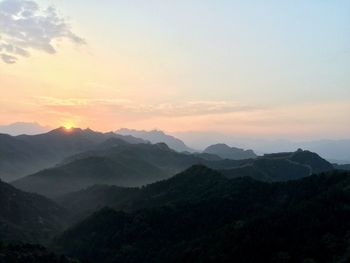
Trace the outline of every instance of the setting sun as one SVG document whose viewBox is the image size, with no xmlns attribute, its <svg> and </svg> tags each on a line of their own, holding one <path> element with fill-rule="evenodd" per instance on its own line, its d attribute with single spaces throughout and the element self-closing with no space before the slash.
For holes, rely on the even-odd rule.
<svg viewBox="0 0 350 263">
<path fill-rule="evenodd" d="M 73 126 L 72 124 L 65 124 L 62 126 L 66 129 L 65 130 L 69 131 L 72 130 Z"/>
</svg>

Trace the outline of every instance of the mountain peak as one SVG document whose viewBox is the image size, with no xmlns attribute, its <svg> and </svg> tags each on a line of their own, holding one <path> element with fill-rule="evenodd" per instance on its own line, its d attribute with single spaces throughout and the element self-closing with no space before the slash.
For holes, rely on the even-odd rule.
<svg viewBox="0 0 350 263">
<path fill-rule="evenodd" d="M 20 134 L 32 135 L 39 134 L 47 132 L 50 128 L 47 126 L 43 126 L 35 122 L 16 122 L 6 125 L 0 125 L 0 133 L 3 133 L 8 134 L 13 136 L 22 135 Z"/>
<path fill-rule="evenodd" d="M 193 150 L 187 146 L 184 142 L 179 139 L 172 136 L 160 130 L 154 129 L 149 131 L 141 130 L 136 130 L 124 128 L 122 128 L 118 130 L 117 129 L 116 133 L 122 135 L 129 135 L 143 139 L 149 141 L 154 144 L 159 143 L 163 143 L 167 144 L 168 147 L 176 151 L 181 152 L 193 152 Z"/>
<path fill-rule="evenodd" d="M 220 144 L 215 144 L 207 147 L 204 151 L 204 153 L 214 154 L 222 158 L 227 159 L 239 160 L 244 159 L 248 159 L 255 158 L 258 156 L 251 150 L 246 150 L 234 147 L 231 147 L 223 143 L 218 143 Z"/>
</svg>

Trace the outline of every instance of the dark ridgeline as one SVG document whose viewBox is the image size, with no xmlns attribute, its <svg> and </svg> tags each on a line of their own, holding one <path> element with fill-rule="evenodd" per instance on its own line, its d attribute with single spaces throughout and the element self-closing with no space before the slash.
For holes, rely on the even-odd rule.
<svg viewBox="0 0 350 263">
<path fill-rule="evenodd" d="M 315 153 L 299 149 L 295 152 L 285 153 L 268 154 L 246 162 L 242 165 L 236 168 L 231 169 L 221 170 L 222 174 L 230 178 L 249 176 L 255 179 L 259 180 L 272 182 L 293 180 L 305 177 L 310 175 L 333 170 L 334 168 L 332 164 L 325 160 Z"/>
<path fill-rule="evenodd" d="M 0 154 L 5 157 L 0 161 L 0 171 L 26 171 L 31 164 L 35 169 L 54 161 L 56 165 L 15 181 L 10 185 L 0 181 L 0 262 L 62 262 L 73 263 L 75 257 L 84 262 L 118 263 L 123 262 L 321 262 L 348 262 L 350 258 L 348 239 L 350 235 L 350 176 L 346 165 L 332 165 L 313 152 L 300 150 L 292 152 L 270 154 L 238 160 L 220 157 L 218 152 L 202 153 L 177 152 L 163 143 L 153 144 L 134 137 L 76 129 L 70 131 L 60 128 L 45 134 L 34 136 L 13 136 L 0 135 Z M 54 202 L 42 196 L 27 192 L 35 192 L 54 198 Z M 243 150 L 237 150 L 241 154 L 252 154 Z M 228 148 L 229 152 L 237 152 L 236 148 Z M 45 244 L 49 249 L 40 246 Z"/>
<path fill-rule="evenodd" d="M 75 209 L 79 208 L 79 201 L 73 205 L 68 199 L 92 202 L 97 196 L 111 197 L 106 204 L 112 208 L 103 208 L 69 229 L 54 241 L 53 247 L 58 251 L 91 262 L 348 262 L 350 258 L 348 250 L 348 237 L 350 233 L 350 174 L 346 172 L 331 172 L 319 175 L 313 175 L 299 180 L 282 183 L 266 183 L 247 178 L 229 179 L 212 170 L 202 166 L 196 166 L 170 179 L 140 189 L 124 189 L 125 199 L 120 203 L 121 189 L 111 189 L 120 198 L 114 199 L 112 192 L 105 195 L 106 187 L 97 188 L 84 191 L 63 199 L 62 203 Z M 86 203 L 81 206 L 86 208 Z"/>
<path fill-rule="evenodd" d="M 188 168 L 193 165 L 202 164 L 214 169 L 220 170 L 224 175 L 230 178 L 242 176 L 250 176 L 258 180 L 271 181 L 283 181 L 301 178 L 315 173 L 332 170 L 333 166 L 321 158 L 317 154 L 305 151 L 300 151 L 293 153 L 289 153 L 277 158 L 271 155 L 245 160 L 235 160 L 223 159 L 206 154 L 192 154 L 176 152 L 163 143 L 153 144 L 132 144 L 116 139 L 111 139 L 101 144 L 93 150 L 72 156 L 59 165 L 20 179 L 13 182 L 13 185 L 25 191 L 35 192 L 50 197 L 56 197 L 63 194 L 75 191 L 97 184 L 103 184 L 134 187 L 165 179 Z"/>
<path fill-rule="evenodd" d="M 210 154 L 214 154 L 224 159 L 242 160 L 245 159 L 252 159 L 257 157 L 253 150 L 244 150 L 239 148 L 233 147 L 229 147 L 228 145 L 224 144 L 217 144 L 209 146 L 202 152 Z"/>
<path fill-rule="evenodd" d="M 154 144 L 159 143 L 164 143 L 166 144 L 172 149 L 179 152 L 194 152 L 194 150 L 188 147 L 184 142 L 177 138 L 173 136 L 166 134 L 162 131 L 158 130 L 147 131 L 141 130 L 136 130 L 124 128 L 123 128 L 116 131 L 117 134 L 124 135 L 124 136 L 129 135 L 146 140 Z"/>
<path fill-rule="evenodd" d="M 78 153 L 93 149 L 94 147 L 110 138 L 117 138 L 130 143 L 145 143 L 145 141 L 131 136 L 124 136 L 111 133 L 102 133 L 93 131 L 89 129 L 84 130 L 77 128 L 73 128 L 68 131 L 62 127 L 43 134 L 35 135 L 26 135 L 12 136 L 5 134 L 0 134 L 0 179 L 7 181 L 12 181 L 24 176 L 52 166 L 60 162 L 65 158 Z"/>
</svg>

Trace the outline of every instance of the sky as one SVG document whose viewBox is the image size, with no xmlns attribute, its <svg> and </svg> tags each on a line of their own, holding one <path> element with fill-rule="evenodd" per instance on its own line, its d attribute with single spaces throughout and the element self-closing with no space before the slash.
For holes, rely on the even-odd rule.
<svg viewBox="0 0 350 263">
<path fill-rule="evenodd" d="M 259 138 L 350 138 L 350 0 L 297 0 L 293 1 L 253 0 L 238 1 L 230 0 L 146 0 L 0 0 L 0 125 L 15 122 L 35 122 L 53 127 L 65 125 L 107 131 L 126 127 L 136 129 L 160 129 L 171 132 L 197 131 L 202 132 L 214 132 Z"/>
</svg>

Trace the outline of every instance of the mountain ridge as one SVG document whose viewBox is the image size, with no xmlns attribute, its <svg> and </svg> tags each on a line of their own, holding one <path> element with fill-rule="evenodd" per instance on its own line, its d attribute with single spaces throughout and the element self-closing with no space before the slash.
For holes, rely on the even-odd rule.
<svg viewBox="0 0 350 263">
<path fill-rule="evenodd" d="M 220 144 L 216 144 L 208 146 L 203 152 L 203 153 L 214 154 L 222 158 L 227 159 L 239 160 L 246 159 L 256 158 L 257 156 L 254 152 L 253 150 L 245 150 L 238 148 L 234 147 L 230 147 L 227 145 L 223 143 L 218 143 Z"/>
<path fill-rule="evenodd" d="M 77 128 L 67 129 L 61 127 L 43 134 L 33 135 L 26 135 L 12 136 L 5 134 L 0 134 L 0 178 L 7 181 L 11 181 L 46 168 L 51 167 L 69 156 L 92 149 L 99 144 L 110 138 L 117 138 L 132 143 L 146 143 L 143 140 L 130 136 L 117 135 L 113 133 L 102 133 L 93 131 L 89 129 L 84 130 Z"/>
<path fill-rule="evenodd" d="M 160 130 L 152 130 L 148 131 L 142 130 L 138 130 L 123 128 L 120 129 L 116 131 L 117 134 L 126 135 L 131 135 L 135 137 L 141 138 L 154 144 L 157 143 L 165 143 L 171 148 L 179 152 L 194 152 L 194 150 L 187 146 L 184 142 L 179 139 Z"/>
</svg>

